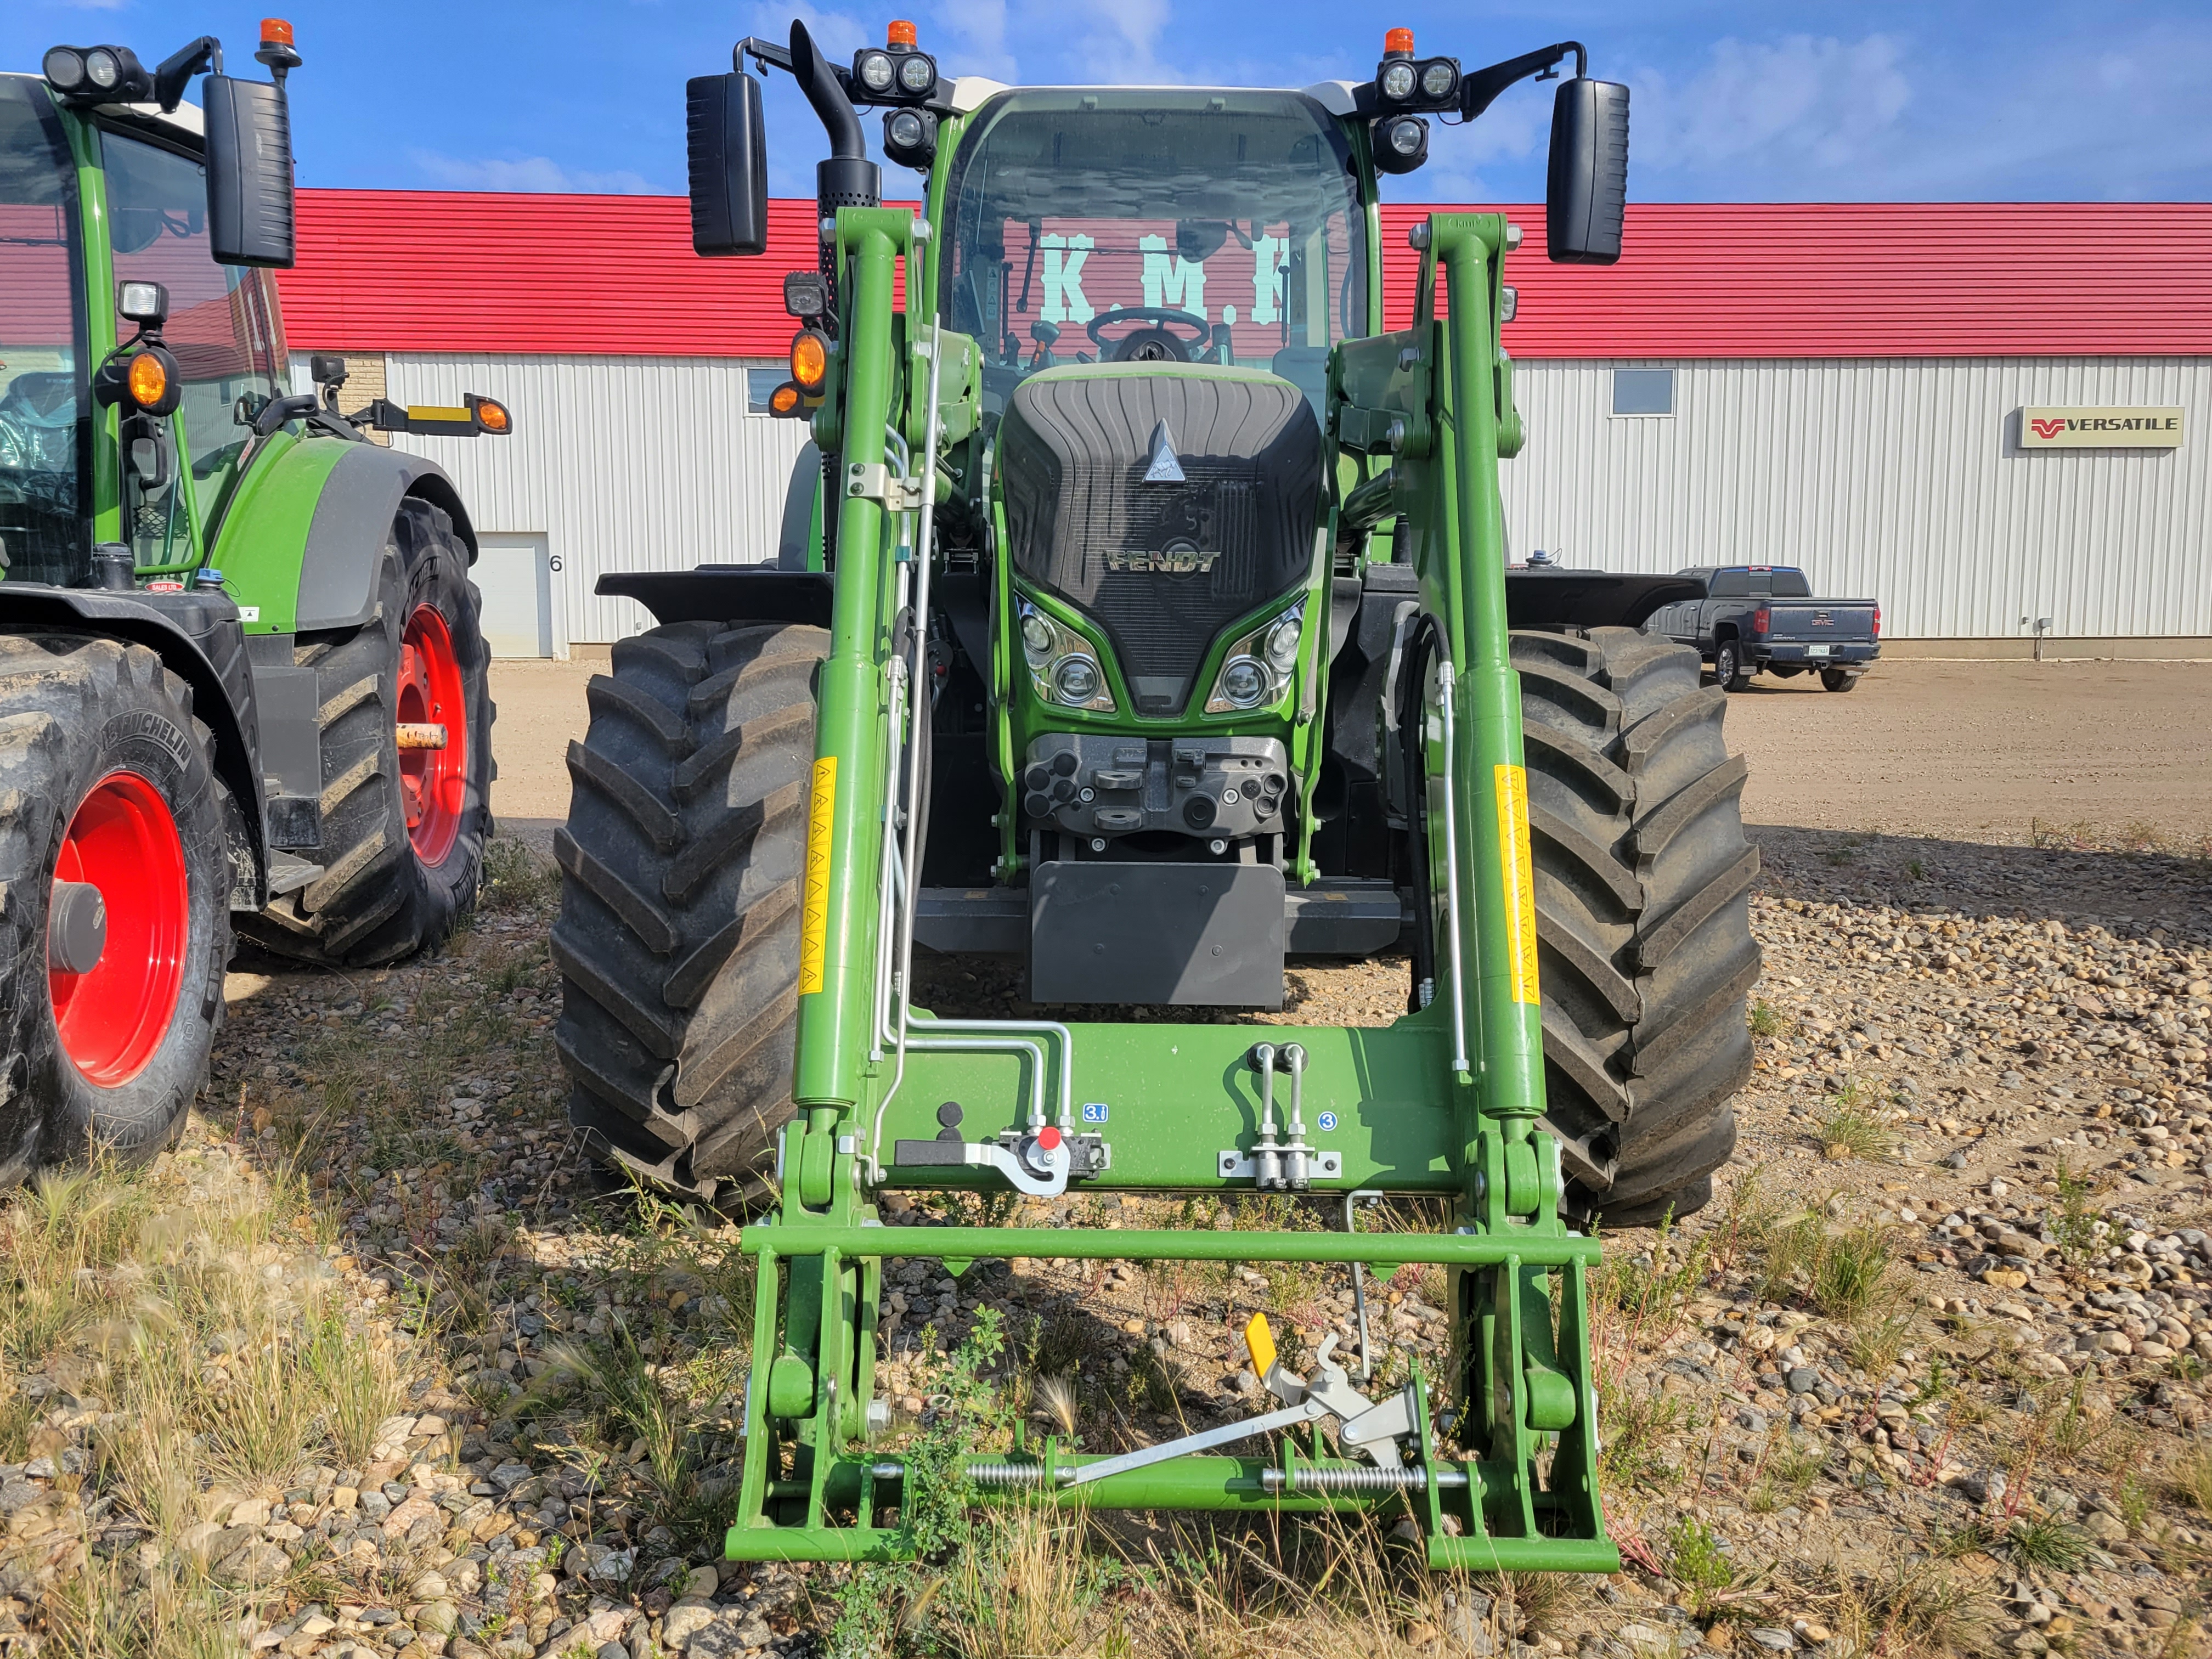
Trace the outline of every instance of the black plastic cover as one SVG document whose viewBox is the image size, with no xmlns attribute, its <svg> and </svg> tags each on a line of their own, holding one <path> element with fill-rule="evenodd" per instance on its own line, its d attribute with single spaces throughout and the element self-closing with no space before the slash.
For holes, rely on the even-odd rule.
<svg viewBox="0 0 2212 1659">
<path fill-rule="evenodd" d="M 283 90 L 272 84 L 210 73 L 203 82 L 210 251 L 216 263 L 234 266 L 290 268 L 295 260 L 294 173 L 288 106 Z"/>
<path fill-rule="evenodd" d="M 998 441 L 1013 562 L 1026 578 L 1095 617 L 1104 628 L 1142 714 L 1181 714 L 1212 640 L 1231 621 L 1303 584 L 1310 568 L 1322 479 L 1322 436 L 1310 403 L 1291 382 L 1257 371 L 1151 364 L 1065 366 L 1029 376 L 1012 392 Z M 1180 478 L 1149 483 L 1154 437 L 1164 427 Z"/>
<path fill-rule="evenodd" d="M 1030 884 L 1030 998 L 1038 1002 L 1281 1007 L 1285 940 L 1285 884 L 1282 871 L 1271 865 L 1054 860 L 1036 866 Z"/>
<path fill-rule="evenodd" d="M 760 83 L 744 73 L 692 77 L 686 86 L 689 195 L 695 252 L 705 257 L 759 255 L 766 251 L 768 233 L 768 190 L 763 109 Z"/>
<path fill-rule="evenodd" d="M 1578 76 L 1562 82 L 1555 96 L 1547 191 L 1547 254 L 1552 262 L 1612 264 L 1621 254 L 1629 147 L 1629 88 L 1624 84 Z"/>
</svg>

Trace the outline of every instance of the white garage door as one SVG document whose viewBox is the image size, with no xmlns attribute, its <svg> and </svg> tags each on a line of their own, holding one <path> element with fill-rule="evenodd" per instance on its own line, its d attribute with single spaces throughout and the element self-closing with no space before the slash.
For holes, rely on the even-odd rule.
<svg viewBox="0 0 2212 1659">
<path fill-rule="evenodd" d="M 492 655 L 496 658 L 544 658 L 554 655 L 550 562 L 546 534 L 536 533 L 480 533 L 478 557 L 471 574 L 483 595 L 482 627 Z"/>
</svg>

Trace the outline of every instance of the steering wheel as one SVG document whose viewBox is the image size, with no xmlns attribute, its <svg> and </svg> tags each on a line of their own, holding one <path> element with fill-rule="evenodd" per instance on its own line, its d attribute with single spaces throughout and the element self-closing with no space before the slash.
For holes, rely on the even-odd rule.
<svg viewBox="0 0 2212 1659">
<path fill-rule="evenodd" d="M 1085 332 L 1100 350 L 1103 362 L 1191 362 L 1212 337 L 1212 326 L 1204 317 L 1176 308 L 1141 307 L 1110 311 L 1094 317 L 1085 325 Z M 1103 328 L 1132 321 L 1150 324 L 1109 343 L 1102 335 Z M 1186 341 L 1170 330 L 1176 324 L 1195 331 L 1194 337 Z"/>
</svg>

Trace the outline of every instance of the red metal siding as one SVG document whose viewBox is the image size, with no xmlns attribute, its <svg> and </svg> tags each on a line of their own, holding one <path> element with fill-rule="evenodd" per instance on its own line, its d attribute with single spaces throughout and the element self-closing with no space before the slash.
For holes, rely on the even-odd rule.
<svg viewBox="0 0 2212 1659">
<path fill-rule="evenodd" d="M 1507 208 L 1528 239 L 1507 267 L 1522 308 L 1505 340 L 1520 357 L 1814 357 L 2212 354 L 2212 204 L 2196 204 L 1647 205 L 1631 207 L 1625 259 L 1615 268 L 1553 266 L 1543 258 L 1540 206 Z M 301 264 L 280 278 L 294 349 L 552 354 L 779 356 L 791 337 L 780 299 L 782 273 L 814 264 L 811 204 L 772 203 L 770 253 L 758 259 L 699 259 L 690 251 L 685 203 L 672 198 L 303 190 L 300 195 Z M 1409 316 L 1416 264 L 1404 231 L 1426 209 L 1394 205 L 1383 210 L 1386 319 L 1395 327 Z"/>
<path fill-rule="evenodd" d="M 1518 289 L 1518 319 L 1504 331 L 1507 349 L 1525 358 L 1654 357 L 1768 358 L 2200 355 L 2212 353 L 2212 204 L 1651 204 L 1630 206 L 1622 260 L 1616 267 L 1553 265 L 1545 258 L 1541 205 L 1504 209 L 1527 234 L 1522 249 L 1507 260 L 1507 279 Z M 1427 210 L 1392 205 L 1383 210 L 1386 322 L 1395 328 L 1410 318 L 1418 265 L 1404 233 Z"/>
</svg>

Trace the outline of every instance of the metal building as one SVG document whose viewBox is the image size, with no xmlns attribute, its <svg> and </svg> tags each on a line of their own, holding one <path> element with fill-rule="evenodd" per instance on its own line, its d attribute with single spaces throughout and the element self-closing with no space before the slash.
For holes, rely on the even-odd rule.
<svg viewBox="0 0 2212 1659">
<path fill-rule="evenodd" d="M 1509 208 L 1528 237 L 1505 268 L 1518 307 L 1504 332 L 1528 443 L 1504 472 L 1509 541 L 1516 559 L 1541 546 L 1568 563 L 1644 571 L 1733 561 L 1802 564 L 1821 593 L 1879 599 L 1891 648 L 1942 655 L 2026 652 L 2039 631 L 2075 653 L 2212 656 L 2212 204 L 1655 205 L 1632 208 L 1626 258 L 1616 268 L 1553 267 L 1542 259 L 1541 208 Z M 647 623 L 638 606 L 592 596 L 599 573 L 771 557 L 802 427 L 764 414 L 793 324 L 781 313 L 781 275 L 813 264 L 811 204 L 775 204 L 770 255 L 757 260 L 696 259 L 680 199 L 303 191 L 301 266 L 283 278 L 292 350 L 343 350 L 356 368 L 346 398 L 449 404 L 470 390 L 501 397 L 517 411 L 516 435 L 496 444 L 406 438 L 450 469 L 478 516 L 489 630 L 507 655 L 590 653 Z M 1382 214 L 1386 325 L 1409 319 L 1418 264 L 1404 238 L 1417 210 Z M 499 249 L 491 266 L 450 249 Z"/>
</svg>

